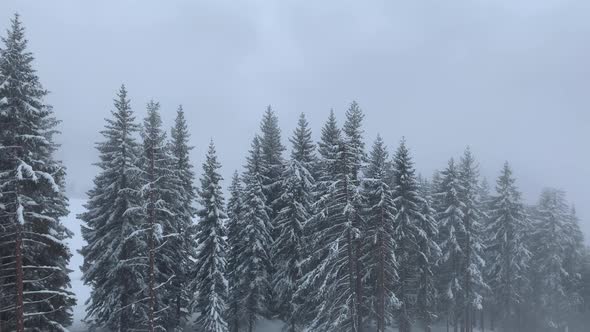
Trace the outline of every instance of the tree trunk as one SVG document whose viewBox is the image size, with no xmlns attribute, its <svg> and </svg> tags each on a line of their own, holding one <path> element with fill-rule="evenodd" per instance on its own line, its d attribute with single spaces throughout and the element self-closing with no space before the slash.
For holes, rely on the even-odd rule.
<svg viewBox="0 0 590 332">
<path fill-rule="evenodd" d="M 16 268 L 16 332 L 24 332 L 24 293 L 23 283 L 24 279 L 23 266 L 22 241 L 22 232 L 21 228 L 20 221 L 16 220 L 16 239 L 15 246 Z"/>
<path fill-rule="evenodd" d="M 480 326 L 481 332 L 485 332 L 485 317 L 483 307 L 480 313 Z"/>
<path fill-rule="evenodd" d="M 15 209 L 14 222 L 16 229 L 15 238 L 15 246 L 16 290 L 16 313 L 15 311 L 16 329 L 17 332 L 24 332 L 25 329 L 24 324 L 24 284 L 23 257 L 22 246 L 23 248 L 22 233 L 22 227 L 21 222 L 24 222 L 18 214 L 23 212 L 19 210 L 21 206 L 19 191 L 19 185 L 17 182 L 14 189 L 15 191 Z"/>
<path fill-rule="evenodd" d="M 379 270 L 378 274 L 377 299 L 377 332 L 385 332 L 385 290 L 384 291 L 385 275 L 384 258 L 385 256 L 383 244 L 383 238 L 381 233 L 379 233 L 378 236 L 379 241 L 378 245 L 379 251 Z M 381 218 L 381 225 L 383 228 L 384 218 L 384 212 L 382 209 Z"/>
<path fill-rule="evenodd" d="M 155 159 L 153 146 L 151 149 L 150 162 L 150 193 L 149 198 L 150 202 L 148 207 L 149 211 L 149 225 L 150 223 L 149 236 L 149 295 L 150 299 L 149 308 L 149 332 L 154 332 L 155 330 L 154 322 L 155 306 L 155 260 L 154 253 L 155 247 L 154 240 L 155 214 L 155 205 L 154 188 L 153 188 L 155 180 Z"/>
</svg>

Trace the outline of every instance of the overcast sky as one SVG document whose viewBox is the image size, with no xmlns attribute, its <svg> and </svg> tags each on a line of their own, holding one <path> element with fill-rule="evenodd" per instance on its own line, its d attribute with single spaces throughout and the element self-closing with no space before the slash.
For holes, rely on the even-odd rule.
<svg viewBox="0 0 590 332">
<path fill-rule="evenodd" d="M 428 175 L 445 166 L 449 156 L 459 156 L 469 144 L 481 164 L 481 173 L 493 182 L 505 160 L 510 162 L 528 202 L 535 202 L 543 186 L 553 186 L 567 191 L 569 200 L 576 205 L 586 233 L 590 234 L 590 75 L 590 0 L 545 0 L 277 1 L 40 1 L 2 0 L 0 4 L 0 27 L 5 31 L 14 12 L 21 13 L 42 83 L 51 93 L 47 99 L 63 123 L 59 156 L 68 166 L 68 189 L 72 197 L 83 197 L 97 170 L 90 165 L 98 159 L 93 143 L 101 139 L 99 133 L 112 107 L 112 99 L 122 83 L 126 84 L 139 120 L 144 116 L 146 102 L 153 98 L 161 103 L 165 124 L 171 125 L 178 103 L 184 106 L 192 133 L 193 159 L 199 170 L 209 139 L 215 139 L 226 179 L 241 166 L 266 105 L 271 104 L 279 115 L 285 144 L 295 125 L 299 112 L 306 112 L 316 136 L 332 107 L 342 123 L 346 106 L 356 99 L 366 114 L 366 140 L 369 145 L 379 132 L 394 151 L 401 137 L 406 136 L 419 172 Z"/>
</svg>

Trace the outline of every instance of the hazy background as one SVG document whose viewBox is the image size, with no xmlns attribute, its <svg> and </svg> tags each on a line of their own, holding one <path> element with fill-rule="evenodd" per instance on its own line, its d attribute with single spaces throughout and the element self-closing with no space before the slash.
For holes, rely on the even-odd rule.
<svg viewBox="0 0 590 332">
<path fill-rule="evenodd" d="M 279 116 L 285 145 L 300 112 L 306 112 L 316 139 L 331 107 L 336 110 L 341 124 L 349 101 L 356 99 L 366 113 L 365 129 L 368 147 L 379 132 L 394 151 L 402 135 L 408 139 L 418 170 L 425 175 L 445 166 L 448 157 L 460 155 L 467 144 L 471 146 L 481 165 L 482 174 L 493 183 L 505 159 L 511 163 L 527 202 L 535 202 L 544 185 L 564 189 L 577 208 L 586 234 L 590 234 L 590 147 L 590 1 L 544 0 L 279 1 L 41 1 L 1 0 L 0 5 L 0 28 L 5 31 L 14 12 L 21 13 L 42 83 L 51 91 L 48 100 L 63 123 L 60 156 L 68 167 L 68 189 L 71 197 L 83 197 L 97 169 L 90 165 L 98 159 L 94 147 L 121 82 L 126 84 L 139 121 L 150 98 L 160 101 L 165 124 L 171 125 L 178 104 L 183 104 L 192 133 L 193 160 L 198 170 L 210 138 L 215 139 L 226 179 L 241 166 L 266 105 L 272 104 Z"/>
</svg>

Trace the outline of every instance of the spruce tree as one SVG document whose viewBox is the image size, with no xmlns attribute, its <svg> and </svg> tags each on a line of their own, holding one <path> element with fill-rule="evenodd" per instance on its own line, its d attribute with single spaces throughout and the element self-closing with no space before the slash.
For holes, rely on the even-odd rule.
<svg viewBox="0 0 590 332">
<path fill-rule="evenodd" d="M 64 241 L 73 235 L 59 220 L 68 214 L 64 186 L 65 170 L 61 162 L 54 159 L 54 154 L 59 147 L 54 141 L 54 136 L 59 133 L 56 128 L 59 122 L 54 116 L 52 108 L 43 101 L 47 93 L 42 86 L 32 64 L 34 57 L 27 49 L 27 40 L 18 13 L 11 21 L 11 26 L 2 40 L 4 45 L 0 51 L 0 305 L 0 328 L 19 331 L 29 330 L 36 331 L 43 330 L 62 331 L 72 322 L 71 309 L 75 302 L 74 294 L 68 290 L 70 281 L 67 268 L 71 254 Z"/>
<path fill-rule="evenodd" d="M 367 283 L 367 302 L 371 319 L 375 323 L 377 332 L 384 332 L 388 326 L 392 326 L 395 320 L 394 310 L 399 304 L 394 290 L 398 280 L 399 266 L 394 252 L 396 248 L 394 225 L 394 220 L 396 212 L 393 201 L 392 192 L 387 180 L 387 166 L 389 159 L 386 147 L 381 136 L 377 136 L 370 154 L 366 177 L 363 181 L 367 206 L 366 217 L 366 241 L 361 264 L 366 267 Z"/>
<path fill-rule="evenodd" d="M 260 125 L 260 129 L 261 133 L 259 137 L 260 143 L 263 177 L 264 193 L 267 199 L 266 204 L 270 209 L 270 216 L 272 222 L 276 216 L 282 208 L 279 198 L 281 194 L 281 190 L 280 185 L 284 167 L 283 152 L 286 150 L 281 141 L 281 131 L 279 126 L 278 117 L 269 104 Z M 279 235 L 275 232 L 273 232 L 273 238 Z"/>
<path fill-rule="evenodd" d="M 190 161 L 190 151 L 194 148 L 189 143 L 190 134 L 182 106 L 178 107 L 175 123 L 171 130 L 170 150 L 174 161 L 172 168 L 180 182 L 178 195 L 175 201 L 175 217 L 178 227 L 181 242 L 185 254 L 178 257 L 179 261 L 177 262 L 178 274 L 173 281 L 173 288 L 177 291 L 175 307 L 177 320 L 183 324 L 186 320 L 188 313 L 188 307 L 191 296 L 187 291 L 187 286 L 190 282 L 189 277 L 192 263 L 191 259 L 195 257 L 195 248 L 193 240 L 193 235 L 194 231 L 193 220 L 196 212 L 193 205 L 196 199 L 195 180 L 195 176 L 192 165 Z"/>
<path fill-rule="evenodd" d="M 541 194 L 540 200 L 535 209 L 533 226 L 534 231 L 531 250 L 533 254 L 532 261 L 532 280 L 536 319 L 541 325 L 537 325 L 537 329 L 545 328 L 560 329 L 567 326 L 567 317 L 570 311 L 577 303 L 578 297 L 568 291 L 567 282 L 569 276 L 566 266 L 566 258 L 568 249 L 573 241 L 571 230 L 571 215 L 565 199 L 565 192 L 554 189 L 545 189 Z"/>
<path fill-rule="evenodd" d="M 280 317 L 287 322 L 287 331 L 295 332 L 301 323 L 295 313 L 295 305 L 293 297 L 299 280 L 302 276 L 301 265 L 304 255 L 303 250 L 304 246 L 303 228 L 312 213 L 314 179 L 312 173 L 315 158 L 313 154 L 314 146 L 311 140 L 311 133 L 304 115 L 301 114 L 298 125 L 290 141 L 293 145 L 290 160 L 282 175 L 282 194 L 280 198 L 280 203 L 283 207 L 277 216 L 274 224 L 277 229 L 278 237 L 274 243 L 272 256 L 275 261 L 276 272 L 274 278 L 274 290 L 276 294 Z"/>
<path fill-rule="evenodd" d="M 195 324 L 196 331 L 211 332 L 228 332 L 228 325 L 226 319 L 227 283 L 226 276 L 226 253 L 227 249 L 225 223 L 227 216 L 224 210 L 224 202 L 221 185 L 222 178 L 218 171 L 221 167 L 217 159 L 214 145 L 211 141 L 206 159 L 203 165 L 203 174 L 201 180 L 201 188 L 199 192 L 201 208 L 198 212 L 199 219 L 196 229 L 196 243 L 197 247 L 196 270 L 192 288 L 196 295 L 194 311 L 199 314 Z"/>
<path fill-rule="evenodd" d="M 504 330 L 520 330 L 519 322 L 520 306 L 524 302 L 525 289 L 528 285 L 527 277 L 530 257 L 531 255 L 524 241 L 525 234 L 531 230 L 528 217 L 525 212 L 520 193 L 515 185 L 515 180 L 512 175 L 512 170 L 506 162 L 496 183 L 496 195 L 490 198 L 490 221 L 485 231 L 490 238 L 488 245 L 489 257 L 488 261 L 489 279 L 493 303 L 500 314 L 499 318 L 504 321 Z"/>
<path fill-rule="evenodd" d="M 229 331 L 234 332 L 238 332 L 244 317 L 244 312 L 241 303 L 243 288 L 241 276 L 238 269 L 239 265 L 239 257 L 245 244 L 240 232 L 246 227 L 243 221 L 244 206 L 243 201 L 244 194 L 241 180 L 237 171 L 236 171 L 233 176 L 229 191 L 230 196 L 227 206 L 228 221 L 227 234 L 228 249 L 227 266 L 228 292 L 227 315 Z"/>
<path fill-rule="evenodd" d="M 139 130 L 139 125 L 135 123 L 135 118 L 131 109 L 126 89 L 122 86 L 114 102 L 115 110 L 111 112 L 111 118 L 106 120 L 105 128 L 101 133 L 105 140 L 97 144 L 100 160 L 97 164 L 100 170 L 94 181 L 94 186 L 88 193 L 88 200 L 85 206 L 86 211 L 78 217 L 86 223 L 82 225 L 82 235 L 87 244 L 82 248 L 81 253 L 84 257 L 84 264 L 82 268 L 84 282 L 92 287 L 86 320 L 93 327 L 125 331 L 140 325 L 147 313 L 147 308 L 142 300 L 143 278 L 143 269 L 139 266 L 146 263 L 145 242 L 139 232 L 143 227 L 139 218 L 129 210 L 140 204 L 138 193 L 140 184 L 140 173 L 137 166 L 139 146 L 134 136 Z"/>
<path fill-rule="evenodd" d="M 271 289 L 271 268 L 270 253 L 272 242 L 270 216 L 270 209 L 266 204 L 267 200 L 264 192 L 265 174 L 266 174 L 261 145 L 259 138 L 255 137 L 253 141 L 244 178 L 245 187 L 243 200 L 244 204 L 243 223 L 244 227 L 241 232 L 244 241 L 238 258 L 237 271 L 241 278 L 240 285 L 241 305 L 244 311 L 244 316 L 248 332 L 252 332 L 257 320 L 264 317 L 268 317 L 270 313 L 269 296 Z"/>
<path fill-rule="evenodd" d="M 479 174 L 478 167 L 469 148 L 468 147 L 465 151 L 460 163 L 459 172 L 460 189 L 459 196 L 463 204 L 463 227 L 465 231 L 462 243 L 462 251 L 464 254 L 464 259 L 462 268 L 463 278 L 463 290 L 465 297 L 463 317 L 463 325 L 466 332 L 471 332 L 473 329 L 474 317 L 474 312 L 482 310 L 483 295 L 488 288 L 483 279 L 485 263 L 483 259 L 483 254 L 484 242 L 482 228 L 482 221 L 484 216 L 481 210 L 482 205 L 479 199 Z"/>
<path fill-rule="evenodd" d="M 421 321 L 425 332 L 431 332 L 432 324 L 438 319 L 436 304 L 437 295 L 435 271 L 439 259 L 441 255 L 441 250 L 437 242 L 438 234 L 438 224 L 435 218 L 436 212 L 432 206 L 432 189 L 431 185 L 427 180 L 419 178 L 419 195 L 422 200 L 420 206 L 421 218 L 418 219 L 420 229 L 418 239 L 419 252 L 416 261 L 416 266 L 418 282 L 416 304 L 416 317 Z"/>
<path fill-rule="evenodd" d="M 336 179 L 334 176 L 337 163 L 338 148 L 341 141 L 341 132 L 338 126 L 334 112 L 331 109 L 329 117 L 321 131 L 321 139 L 318 145 L 319 156 L 315 168 L 315 184 L 313 192 L 314 199 L 312 221 L 305 223 L 303 232 L 304 240 L 307 245 L 304 251 L 305 256 L 301 267 L 303 276 L 300 278 L 294 298 L 296 305 L 295 313 L 300 321 L 309 322 L 317 315 L 321 300 L 317 295 L 317 290 L 321 285 L 323 276 L 320 276 L 314 272 L 325 259 L 329 253 L 327 240 L 316 235 L 329 227 L 331 212 L 328 208 L 328 195 Z"/>
<path fill-rule="evenodd" d="M 431 249 L 437 247 L 433 242 L 434 222 L 430 213 L 423 214 L 425 202 L 419 193 L 419 187 L 412 159 L 403 139 L 393 159 L 393 200 L 396 211 L 394 218 L 394 239 L 396 243 L 395 253 L 400 267 L 398 274 L 399 278 L 395 290 L 400 306 L 395 311 L 400 332 L 408 332 L 417 316 L 416 305 L 413 299 L 417 297 L 422 286 L 427 287 L 429 286 L 418 284 L 422 278 L 427 278 L 431 268 L 430 264 Z M 425 297 L 421 301 L 428 301 Z"/>
<path fill-rule="evenodd" d="M 367 308 L 364 305 L 364 284 L 362 279 L 364 267 L 359 259 L 362 255 L 365 226 L 363 212 L 365 208 L 365 199 L 362 195 L 361 184 L 361 180 L 363 176 L 362 172 L 367 160 L 363 138 L 364 131 L 362 125 L 364 115 L 356 101 L 353 101 L 346 112 L 346 120 L 343 127 L 344 140 L 348 162 L 352 198 L 350 208 L 357 213 L 350 214 L 355 232 L 353 235 L 352 264 L 355 268 L 353 275 L 356 285 L 355 292 L 357 308 L 356 319 L 359 331 L 363 329 L 364 324 L 363 320 L 366 315 Z"/>
<path fill-rule="evenodd" d="M 183 237 L 181 235 L 183 220 L 178 218 L 179 210 L 176 203 L 183 186 L 174 169 L 174 159 L 171 155 L 166 143 L 166 134 L 162 127 L 162 122 L 159 114 L 160 104 L 155 102 L 151 101 L 147 105 L 147 115 L 144 121 L 141 133 L 143 140 L 143 152 L 140 162 L 140 167 L 142 171 L 142 204 L 136 211 L 142 215 L 145 229 L 145 240 L 147 244 L 149 256 L 145 287 L 148 299 L 148 312 L 147 327 L 150 332 L 161 330 L 171 331 L 176 330 L 181 322 L 177 320 L 176 307 L 177 297 L 180 293 L 179 284 L 175 283 L 175 279 L 182 276 L 183 266 L 177 262 L 182 261 L 185 254 Z"/>
<path fill-rule="evenodd" d="M 462 263 L 464 260 L 464 254 L 462 248 L 462 241 L 464 237 L 465 229 L 462 221 L 464 216 L 463 209 L 464 205 L 458 196 L 461 190 L 457 168 L 453 159 L 449 160 L 447 168 L 440 172 L 440 183 L 435 197 L 437 204 L 437 219 L 439 223 L 439 245 L 441 249 L 441 258 L 438 267 L 439 283 L 438 287 L 439 291 L 439 303 L 441 312 L 445 312 L 447 325 L 452 324 L 457 330 L 459 317 L 462 317 L 463 303 L 463 282 Z"/>
<path fill-rule="evenodd" d="M 360 211 L 354 209 L 357 205 L 354 201 L 358 188 L 355 184 L 352 174 L 352 167 L 355 155 L 348 147 L 345 141 L 341 141 L 338 146 L 335 165 L 332 175 L 333 179 L 329 192 L 318 203 L 319 209 L 314 217 L 310 219 L 311 228 L 316 230 L 317 243 L 313 253 L 319 253 L 324 256 L 305 278 L 303 285 L 304 289 L 309 284 L 318 284 L 313 302 L 319 303 L 318 310 L 310 325 L 310 329 L 317 331 L 359 331 L 362 323 L 360 318 L 361 312 L 358 293 L 357 276 L 358 254 L 355 241 L 360 235 L 358 223 Z"/>
</svg>

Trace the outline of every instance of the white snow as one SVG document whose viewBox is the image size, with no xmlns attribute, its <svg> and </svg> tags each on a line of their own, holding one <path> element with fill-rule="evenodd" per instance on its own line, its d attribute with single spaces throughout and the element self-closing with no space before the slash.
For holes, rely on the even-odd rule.
<svg viewBox="0 0 590 332">
<path fill-rule="evenodd" d="M 88 299 L 90 295 L 90 288 L 83 283 L 81 279 L 82 274 L 79 267 L 83 264 L 83 258 L 78 252 L 84 244 L 81 234 L 81 221 L 75 217 L 84 211 L 83 205 L 85 204 L 85 199 L 70 199 L 70 215 L 62 221 L 66 227 L 74 233 L 73 237 L 67 241 L 73 255 L 68 266 L 69 269 L 73 271 L 70 275 L 72 289 L 77 298 L 77 304 L 73 309 L 74 321 L 73 325 L 69 328 L 69 332 L 86 332 L 87 329 L 82 321 L 85 316 L 85 303 Z M 282 331 L 283 324 L 279 321 L 267 321 L 263 320 L 257 323 L 256 332 L 278 332 Z"/>
</svg>

